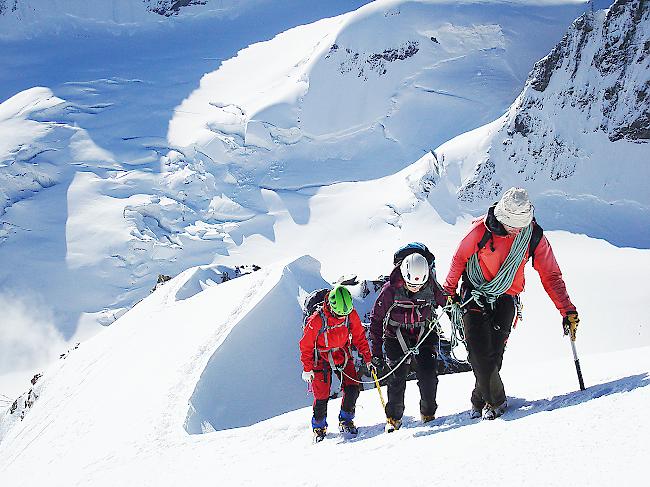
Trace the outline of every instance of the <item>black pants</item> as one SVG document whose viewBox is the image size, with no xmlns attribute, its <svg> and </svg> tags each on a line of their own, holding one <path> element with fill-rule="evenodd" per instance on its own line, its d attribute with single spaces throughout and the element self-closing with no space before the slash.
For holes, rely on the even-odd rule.
<svg viewBox="0 0 650 487">
<path fill-rule="evenodd" d="M 434 416 L 437 408 L 436 397 L 438 381 L 437 372 L 437 360 L 436 349 L 439 336 L 433 331 L 420 347 L 417 355 L 409 357 L 415 361 L 415 369 L 420 391 L 420 411 L 422 415 Z M 404 399 L 406 384 L 406 378 L 410 369 L 410 364 L 408 359 L 387 378 L 387 390 L 388 400 L 385 411 L 387 417 L 401 419 L 405 410 Z M 392 369 L 405 356 L 397 338 L 385 337 L 384 346 L 389 365 Z M 408 347 L 413 347 L 417 342 L 417 337 L 409 337 L 403 334 Z"/>
<path fill-rule="evenodd" d="M 499 373 L 501 369 L 506 343 L 510 333 L 515 313 L 514 298 L 509 295 L 502 295 L 497 300 L 492 308 L 487 304 L 483 309 L 472 300 L 467 306 L 467 310 L 464 315 L 464 327 L 469 357 L 475 377 L 475 387 L 471 396 L 472 406 L 477 409 L 482 409 L 487 403 L 493 406 L 500 406 L 506 399 L 505 389 Z"/>
</svg>

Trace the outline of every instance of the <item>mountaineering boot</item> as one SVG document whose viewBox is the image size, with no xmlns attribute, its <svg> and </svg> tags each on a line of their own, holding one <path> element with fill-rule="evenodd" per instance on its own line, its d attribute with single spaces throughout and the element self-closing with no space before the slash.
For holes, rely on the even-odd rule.
<svg viewBox="0 0 650 487">
<path fill-rule="evenodd" d="M 341 433 L 347 433 L 353 435 L 357 435 L 358 431 L 358 428 L 357 428 L 352 420 L 345 421 L 341 420 L 340 422 L 339 420 L 339 429 Z"/>
<path fill-rule="evenodd" d="M 426 415 L 422 414 L 421 417 L 423 423 L 427 423 L 432 421 L 435 419 L 435 415 Z"/>
<path fill-rule="evenodd" d="M 480 409 L 475 409 L 473 406 L 469 414 L 470 419 L 478 419 L 482 417 L 483 411 Z"/>
<path fill-rule="evenodd" d="M 387 419 L 387 423 L 385 429 L 386 433 L 391 433 L 397 430 L 401 427 L 402 423 L 402 421 L 400 420 L 388 417 Z"/>
<path fill-rule="evenodd" d="M 339 431 L 342 433 L 347 433 L 353 435 L 357 435 L 359 429 L 355 425 L 353 421 L 354 413 L 349 412 L 341 410 L 339 416 Z"/>
<path fill-rule="evenodd" d="M 314 437 L 312 442 L 317 443 L 325 439 L 327 431 L 327 422 L 325 417 L 318 420 L 313 416 L 311 421 L 313 432 Z"/>
<path fill-rule="evenodd" d="M 314 437 L 312 442 L 316 443 L 320 442 L 325 439 L 327 431 L 327 430 L 326 426 L 322 428 L 314 428 L 313 431 Z"/>
<path fill-rule="evenodd" d="M 493 406 L 489 404 L 486 404 L 483 414 L 483 420 L 493 420 L 501 416 L 505 411 L 507 407 L 507 401 L 504 401 L 501 405 L 497 406 Z"/>
</svg>

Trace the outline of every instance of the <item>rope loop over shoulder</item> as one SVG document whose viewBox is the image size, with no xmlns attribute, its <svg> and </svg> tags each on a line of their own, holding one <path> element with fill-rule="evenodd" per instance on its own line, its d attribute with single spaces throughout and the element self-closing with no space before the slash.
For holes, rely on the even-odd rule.
<svg viewBox="0 0 650 487">
<path fill-rule="evenodd" d="M 467 268 L 467 275 L 474 289 L 471 290 L 472 297 L 479 306 L 483 307 L 487 304 L 493 307 L 497 299 L 511 287 L 517 272 L 526 254 L 533 231 L 533 222 L 520 231 L 516 236 L 509 252 L 506 258 L 495 277 L 491 280 L 487 281 L 484 276 L 478 258 L 478 252 L 474 253 L 468 261 Z"/>
</svg>

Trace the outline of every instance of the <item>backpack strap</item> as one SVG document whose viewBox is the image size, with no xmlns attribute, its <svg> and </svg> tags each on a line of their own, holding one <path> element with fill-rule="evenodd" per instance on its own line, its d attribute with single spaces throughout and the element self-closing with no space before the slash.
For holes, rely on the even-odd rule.
<svg viewBox="0 0 650 487">
<path fill-rule="evenodd" d="M 538 225 L 536 221 L 533 221 L 533 232 L 530 240 L 529 247 L 529 257 L 532 258 L 532 264 L 534 267 L 535 255 L 535 251 L 540 241 L 543 236 L 543 228 Z"/>
<path fill-rule="evenodd" d="M 478 250 L 480 250 L 484 248 L 488 241 L 492 239 L 493 238 L 492 233 L 487 227 L 486 227 L 483 235 L 481 239 L 478 243 Z M 494 247 L 493 240 L 492 241 L 491 250 L 494 251 Z"/>
<path fill-rule="evenodd" d="M 345 353 L 345 348 L 339 347 L 334 348 L 330 349 L 329 344 L 328 336 L 327 332 L 331 329 L 346 326 L 348 331 L 348 336 L 350 333 L 350 329 L 349 316 L 346 316 L 344 322 L 340 324 L 331 327 L 327 325 L 327 319 L 323 310 L 323 306 L 319 306 L 318 311 L 319 315 L 321 319 L 321 326 L 315 340 L 314 347 L 314 363 L 318 362 L 319 354 L 318 349 L 316 345 L 318 338 L 321 334 L 324 335 L 325 347 L 325 351 L 330 352 L 329 355 L 330 362 L 332 362 L 331 352 L 339 349 L 343 349 L 346 356 L 345 364 L 348 360 L 347 357 L 347 353 Z"/>
</svg>

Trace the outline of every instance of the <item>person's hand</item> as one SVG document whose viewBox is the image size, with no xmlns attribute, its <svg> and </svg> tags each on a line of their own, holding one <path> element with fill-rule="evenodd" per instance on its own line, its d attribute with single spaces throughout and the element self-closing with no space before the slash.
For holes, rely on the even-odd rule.
<svg viewBox="0 0 650 487">
<path fill-rule="evenodd" d="M 572 341 L 576 341 L 576 333 L 578 325 L 580 321 L 578 315 L 577 311 L 569 311 L 564 317 L 562 323 L 564 331 L 564 335 L 569 335 Z"/>
<path fill-rule="evenodd" d="M 313 381 L 314 377 L 314 372 L 312 371 L 303 371 L 302 374 L 302 378 L 305 382 L 310 383 Z"/>
<path fill-rule="evenodd" d="M 385 363 L 383 358 L 378 356 L 376 356 L 372 358 L 369 369 L 374 371 L 376 375 L 381 375 L 385 366 Z"/>
</svg>

